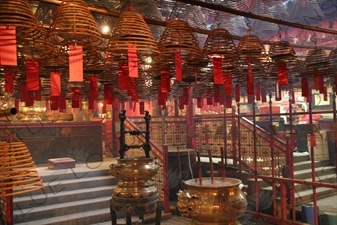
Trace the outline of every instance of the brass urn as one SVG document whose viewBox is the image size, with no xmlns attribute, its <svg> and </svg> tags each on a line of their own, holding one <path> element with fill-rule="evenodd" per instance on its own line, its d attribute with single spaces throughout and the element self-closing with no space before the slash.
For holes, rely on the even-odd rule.
<svg viewBox="0 0 337 225">
<path fill-rule="evenodd" d="M 156 159 L 152 158 L 148 158 L 144 156 L 130 156 L 123 158 L 117 158 L 117 164 L 110 164 L 110 171 L 111 175 L 120 178 L 116 188 L 114 190 L 112 195 L 111 204 L 116 211 L 124 211 L 128 212 L 135 211 L 150 212 L 155 211 L 157 207 L 158 197 L 158 190 L 154 183 L 153 178 L 156 174 L 159 168 L 159 164 L 157 163 Z"/>
<path fill-rule="evenodd" d="M 240 224 L 236 218 L 244 213 L 247 206 L 247 202 L 244 191 L 242 190 L 244 186 L 240 180 L 232 178 L 227 178 L 215 177 L 212 183 L 210 178 L 202 178 L 202 185 L 200 185 L 199 179 L 192 179 L 185 181 L 187 187 L 186 190 L 179 192 L 177 206 L 181 215 L 188 218 L 192 218 L 191 225 L 236 225 Z"/>
</svg>

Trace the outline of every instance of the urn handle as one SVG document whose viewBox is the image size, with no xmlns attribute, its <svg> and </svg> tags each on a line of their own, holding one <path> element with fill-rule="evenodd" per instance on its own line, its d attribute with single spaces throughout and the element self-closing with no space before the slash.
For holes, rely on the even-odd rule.
<svg viewBox="0 0 337 225">
<path fill-rule="evenodd" d="M 245 196 L 247 195 L 247 193 L 248 185 L 240 184 L 239 187 Z"/>
<path fill-rule="evenodd" d="M 116 164 L 112 164 L 108 167 L 110 167 L 110 174 L 113 176 L 120 178 L 122 174 L 122 172 L 124 169 L 124 165 Z"/>
<path fill-rule="evenodd" d="M 192 218 L 196 217 L 200 214 L 201 204 L 200 196 L 196 193 L 190 194 L 187 189 L 183 191 L 179 191 L 179 193 L 177 193 L 178 198 L 177 207 L 181 215 L 188 218 Z"/>
</svg>

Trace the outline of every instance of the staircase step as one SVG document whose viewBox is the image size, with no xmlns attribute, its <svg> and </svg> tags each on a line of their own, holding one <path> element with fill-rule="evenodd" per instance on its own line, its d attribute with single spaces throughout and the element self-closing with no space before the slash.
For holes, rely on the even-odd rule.
<svg viewBox="0 0 337 225">
<path fill-rule="evenodd" d="M 102 197 L 98 198 L 76 201 L 68 202 L 56 204 L 39 206 L 29 209 L 19 210 L 21 209 L 13 211 L 14 219 L 14 223 L 19 223 L 32 221 L 38 219 L 44 219 L 61 216 L 83 212 L 106 208 L 109 208 L 110 202 L 111 197 Z"/>
<path fill-rule="evenodd" d="M 59 216 L 54 216 L 50 218 L 48 218 L 21 223 L 17 223 L 14 225 L 81 225 L 88 224 L 86 225 L 92 224 L 109 221 L 111 221 L 110 210 L 109 208 L 103 208 L 105 209 L 101 209 L 72 214 Z"/>
<path fill-rule="evenodd" d="M 309 190 L 299 191 L 295 193 L 296 204 L 301 204 L 305 203 L 310 202 L 313 200 L 313 193 L 312 189 L 307 189 Z M 335 194 L 337 194 L 337 190 L 335 189 L 323 187 L 318 187 L 317 189 L 316 187 L 316 192 L 317 198 L 321 198 L 327 196 Z"/>
<path fill-rule="evenodd" d="M 332 166 L 323 166 L 319 167 L 316 167 L 315 170 L 315 175 L 317 178 L 318 181 L 320 177 L 325 178 L 328 176 L 333 177 L 331 176 L 335 176 L 335 168 Z M 298 171 L 295 171 L 294 174 L 295 179 L 299 179 L 303 180 L 305 179 L 312 178 L 312 169 L 310 168 L 311 169 L 306 169 Z"/>
<path fill-rule="evenodd" d="M 296 152 L 295 153 L 294 151 L 293 156 L 294 163 L 306 161 L 309 161 L 310 159 L 309 153 L 307 152 L 300 153 Z"/>
<path fill-rule="evenodd" d="M 307 169 L 311 169 L 312 166 L 311 161 L 305 160 L 307 161 L 298 162 L 294 163 L 294 171 L 297 171 Z M 315 161 L 314 163 L 316 167 L 323 167 L 328 166 L 330 165 L 329 161 Z"/>
<path fill-rule="evenodd" d="M 28 196 L 18 197 L 13 198 L 14 203 L 13 206 L 14 210 L 23 209 L 30 209 L 35 207 L 48 205 L 61 203 L 65 203 L 71 201 L 75 201 L 89 199 L 97 198 L 107 196 L 111 196 L 112 192 L 116 185 L 109 185 L 105 186 L 98 187 L 75 190 L 65 191 L 61 191 L 55 194 L 51 193 L 48 193 Z"/>
</svg>

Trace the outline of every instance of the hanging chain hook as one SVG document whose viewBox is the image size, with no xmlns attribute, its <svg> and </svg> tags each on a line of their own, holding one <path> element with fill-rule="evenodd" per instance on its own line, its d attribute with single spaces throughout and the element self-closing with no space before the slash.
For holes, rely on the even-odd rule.
<svg viewBox="0 0 337 225">
<path fill-rule="evenodd" d="M 282 39 L 282 30 L 280 24 L 278 24 L 278 33 L 279 41 L 283 40 Z"/>
<path fill-rule="evenodd" d="M 247 22 L 246 23 L 248 36 L 250 34 L 251 28 L 250 24 L 251 24 L 250 20 L 247 18 L 246 17 Z"/>
</svg>

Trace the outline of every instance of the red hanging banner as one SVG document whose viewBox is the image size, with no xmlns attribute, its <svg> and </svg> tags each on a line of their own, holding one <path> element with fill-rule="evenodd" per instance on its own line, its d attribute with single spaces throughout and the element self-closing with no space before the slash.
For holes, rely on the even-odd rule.
<svg viewBox="0 0 337 225">
<path fill-rule="evenodd" d="M 50 75 L 51 91 L 50 96 L 60 96 L 61 92 L 61 83 L 60 72 L 51 72 Z"/>
<path fill-rule="evenodd" d="M 51 96 L 50 99 L 50 109 L 53 110 L 58 110 L 59 108 L 59 96 Z"/>
<path fill-rule="evenodd" d="M 119 66 L 118 64 L 118 88 L 121 90 L 127 90 L 129 89 L 129 85 L 130 79 L 128 75 L 128 66 L 120 64 Z"/>
<path fill-rule="evenodd" d="M 248 103 L 251 104 L 254 102 L 255 98 L 255 96 L 251 94 L 250 94 L 246 97 L 248 97 Z"/>
<path fill-rule="evenodd" d="M 0 26 L 0 65 L 9 66 L 17 66 L 17 52 L 16 33 L 16 27 L 12 26 Z"/>
<path fill-rule="evenodd" d="M 231 95 L 233 90 L 231 89 L 233 89 L 232 84 L 232 73 L 229 71 L 228 73 L 227 71 L 223 77 L 224 77 L 224 94 L 227 95 L 225 94 Z"/>
<path fill-rule="evenodd" d="M 94 104 L 95 100 L 90 98 L 88 100 L 88 108 L 89 110 L 93 110 L 94 108 Z"/>
<path fill-rule="evenodd" d="M 223 84 L 224 82 L 223 74 L 222 69 L 222 59 L 220 58 L 214 58 L 212 59 L 213 63 L 213 70 L 214 84 Z"/>
<path fill-rule="evenodd" d="M 312 103 L 312 89 L 308 87 L 308 97 L 307 95 L 306 100 L 308 103 Z"/>
<path fill-rule="evenodd" d="M 93 99 L 97 98 L 98 96 L 98 81 L 97 76 L 93 75 L 89 75 L 90 87 L 89 97 Z"/>
<path fill-rule="evenodd" d="M 27 90 L 30 91 L 36 91 L 40 90 L 39 70 L 39 64 L 38 60 L 34 59 L 30 60 L 26 60 L 26 74 Z"/>
<path fill-rule="evenodd" d="M 236 84 L 235 89 L 235 100 L 238 104 L 240 101 L 240 85 L 238 84 Z"/>
<path fill-rule="evenodd" d="M 80 108 L 80 91 L 79 87 L 73 87 L 71 88 L 72 94 L 71 92 L 72 98 L 72 108 Z"/>
<path fill-rule="evenodd" d="M 258 84 L 256 84 L 255 89 L 256 101 L 260 101 L 261 99 L 261 94 L 260 85 Z"/>
<path fill-rule="evenodd" d="M 176 81 L 182 81 L 182 59 L 181 54 L 180 52 L 176 52 L 175 55 L 175 60 L 176 76 Z"/>
<path fill-rule="evenodd" d="M 22 102 L 26 102 L 27 100 L 28 95 L 27 90 L 26 83 L 24 82 L 25 83 L 20 83 L 20 101 Z"/>
<path fill-rule="evenodd" d="M 138 61 L 137 50 L 136 46 L 128 46 L 128 65 L 129 77 L 136 78 L 138 78 Z"/>
<path fill-rule="evenodd" d="M 40 90 L 36 91 L 34 91 L 34 100 L 38 101 L 42 101 L 42 98 L 41 87 Z"/>
<path fill-rule="evenodd" d="M 227 109 L 231 108 L 232 106 L 232 96 L 230 95 L 226 95 L 225 98 L 225 104 Z"/>
<path fill-rule="evenodd" d="M 265 89 L 262 89 L 261 92 L 261 101 L 263 102 L 267 102 L 267 94 Z"/>
<path fill-rule="evenodd" d="M 219 103 L 220 101 L 220 95 L 219 86 L 215 84 L 214 85 L 214 103 Z"/>
<path fill-rule="evenodd" d="M 213 105 L 213 98 L 209 97 L 207 97 L 207 105 Z"/>
<path fill-rule="evenodd" d="M 166 93 L 162 93 L 160 88 L 158 88 L 158 105 L 162 106 L 166 105 L 166 102 L 168 98 L 168 94 Z"/>
<path fill-rule="evenodd" d="M 83 50 L 82 46 L 78 46 L 70 45 L 69 48 L 69 82 L 83 82 Z"/>
<path fill-rule="evenodd" d="M 202 108 L 203 106 L 202 102 L 202 98 L 198 97 L 200 98 L 197 98 L 197 108 Z"/>
<path fill-rule="evenodd" d="M 288 84 L 288 79 L 287 66 L 286 62 L 278 62 L 277 65 L 277 69 L 278 77 L 277 82 L 279 86 L 289 85 Z"/>
<path fill-rule="evenodd" d="M 4 69 L 5 75 L 5 92 L 8 93 L 13 93 L 14 91 L 14 74 L 11 68 L 6 68 Z"/>
<path fill-rule="evenodd" d="M 313 74 L 314 88 L 315 90 L 319 90 L 320 84 L 320 82 L 318 72 L 318 68 L 313 68 Z"/>
<path fill-rule="evenodd" d="M 161 73 L 161 77 L 160 84 L 161 92 L 165 93 L 169 93 L 171 91 L 170 88 L 170 77 L 169 70 L 167 69 L 163 69 L 159 72 Z"/>
<path fill-rule="evenodd" d="M 108 84 L 104 84 L 104 91 L 103 89 L 104 95 L 104 103 L 107 104 L 112 104 L 114 100 L 113 98 L 114 98 L 113 88 L 112 85 Z"/>
<path fill-rule="evenodd" d="M 302 96 L 304 97 L 308 97 L 309 93 L 308 89 L 309 89 L 308 79 L 303 77 L 301 80 L 301 84 Z"/>
<path fill-rule="evenodd" d="M 249 61 L 248 66 L 247 82 L 247 95 L 254 95 L 254 79 L 252 69 L 251 63 Z"/>
<path fill-rule="evenodd" d="M 324 94 L 325 89 L 324 82 L 324 77 L 323 76 L 319 76 L 318 81 L 319 79 L 319 92 L 320 94 Z"/>
<path fill-rule="evenodd" d="M 66 97 L 62 95 L 59 97 L 59 109 L 61 110 L 65 110 L 66 108 Z"/>
<path fill-rule="evenodd" d="M 327 101 L 328 99 L 327 91 L 327 87 L 325 85 L 324 89 L 323 98 L 324 101 Z"/>
<path fill-rule="evenodd" d="M 145 107 L 144 102 L 139 102 L 139 111 L 140 115 L 143 115 L 145 112 Z"/>
</svg>

